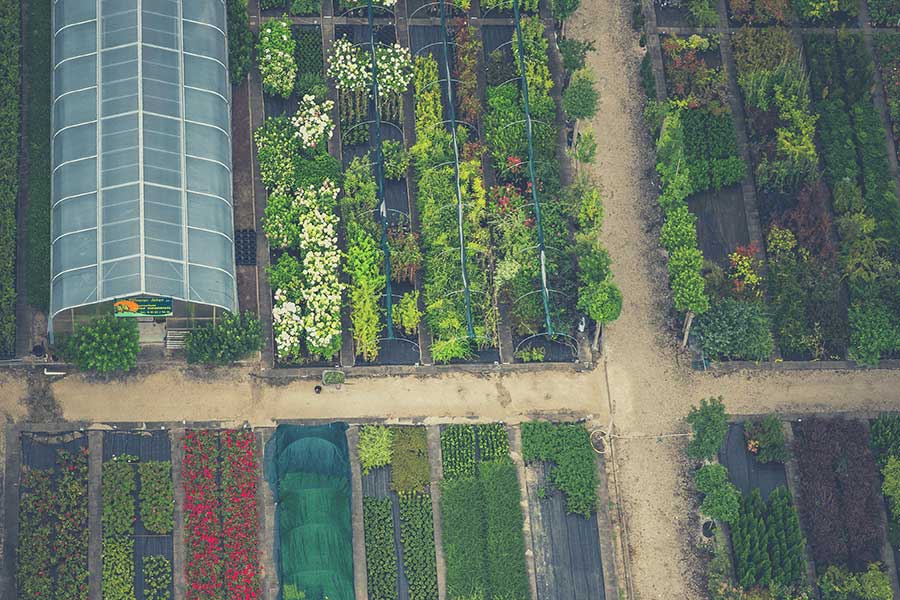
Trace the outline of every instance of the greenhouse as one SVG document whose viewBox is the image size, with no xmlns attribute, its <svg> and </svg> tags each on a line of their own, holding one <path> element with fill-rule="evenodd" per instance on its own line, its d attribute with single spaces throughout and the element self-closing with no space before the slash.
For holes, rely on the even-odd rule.
<svg viewBox="0 0 900 600">
<path fill-rule="evenodd" d="M 51 285 L 50 331 L 64 331 L 81 315 L 112 313 L 116 300 L 138 297 L 164 299 L 175 317 L 213 316 L 216 309 L 237 310 L 233 232 L 230 120 L 230 89 L 227 67 L 226 12 L 224 0 L 56 0 L 53 18 Z"/>
</svg>

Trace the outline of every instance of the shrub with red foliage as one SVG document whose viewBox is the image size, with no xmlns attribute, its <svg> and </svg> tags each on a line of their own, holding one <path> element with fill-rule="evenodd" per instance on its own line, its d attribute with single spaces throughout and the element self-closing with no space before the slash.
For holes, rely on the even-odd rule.
<svg viewBox="0 0 900 600">
<path fill-rule="evenodd" d="M 813 418 L 794 424 L 794 452 L 797 458 L 800 477 L 798 500 L 801 516 L 816 566 L 822 571 L 831 565 L 840 565 L 855 571 L 864 571 L 870 563 L 881 560 L 884 532 L 879 516 L 880 491 L 878 470 L 869 448 L 868 428 L 863 422 L 849 420 Z"/>
<path fill-rule="evenodd" d="M 779 226 L 787 228 L 794 232 L 800 245 L 808 250 L 815 256 L 823 258 L 832 258 L 834 254 L 831 214 L 828 207 L 830 199 L 828 189 L 820 178 L 816 181 L 803 187 L 798 194 L 795 206 L 781 216 L 778 220 Z"/>
<path fill-rule="evenodd" d="M 227 430 L 220 433 L 216 431 L 189 431 L 185 433 L 182 473 L 185 502 L 187 561 L 187 600 L 198 600 L 210 598 L 250 599 L 259 597 L 258 514 L 256 495 L 258 472 L 252 431 Z M 217 482 L 221 468 L 221 485 Z"/>
<path fill-rule="evenodd" d="M 473 30 L 462 21 L 458 21 L 459 28 L 455 39 L 456 49 L 455 63 L 453 67 L 453 76 L 456 81 L 455 95 L 459 111 L 458 120 L 474 126 L 477 122 L 481 111 L 481 104 L 480 97 L 477 92 L 478 58 L 481 51 L 481 45 Z"/>
</svg>

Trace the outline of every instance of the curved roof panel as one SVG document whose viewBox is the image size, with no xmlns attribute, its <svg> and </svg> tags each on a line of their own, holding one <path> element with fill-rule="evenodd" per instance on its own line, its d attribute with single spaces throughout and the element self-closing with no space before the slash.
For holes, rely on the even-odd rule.
<svg viewBox="0 0 900 600">
<path fill-rule="evenodd" d="M 51 318 L 65 309 L 137 294 L 160 295 L 237 310 L 234 260 L 230 128 L 230 88 L 227 69 L 226 13 L 224 0 L 55 0 L 53 17 L 52 168 L 52 254 Z"/>
</svg>

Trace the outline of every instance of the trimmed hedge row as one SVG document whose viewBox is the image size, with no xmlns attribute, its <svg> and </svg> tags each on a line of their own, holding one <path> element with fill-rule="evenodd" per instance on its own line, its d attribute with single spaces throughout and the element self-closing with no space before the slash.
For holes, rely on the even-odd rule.
<svg viewBox="0 0 900 600">
<path fill-rule="evenodd" d="M 19 90 L 20 3 L 15 0 L 0 0 L 0 99 L 0 356 L 11 355 L 15 352 L 15 310 L 16 202 L 18 190 L 18 161 L 20 117 Z"/>
<path fill-rule="evenodd" d="M 50 149 L 51 129 L 51 18 L 52 2 L 28 2 L 28 26 L 25 41 L 27 53 L 24 59 L 28 90 L 27 105 L 25 109 L 28 176 L 27 180 L 28 206 L 25 218 L 26 235 L 25 280 L 29 305 L 46 312 L 49 307 L 50 288 L 51 190 L 51 153 Z"/>
</svg>

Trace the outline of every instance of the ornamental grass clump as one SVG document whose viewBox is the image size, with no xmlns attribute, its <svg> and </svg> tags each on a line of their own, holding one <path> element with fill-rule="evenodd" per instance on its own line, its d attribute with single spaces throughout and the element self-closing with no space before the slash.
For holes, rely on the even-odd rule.
<svg viewBox="0 0 900 600">
<path fill-rule="evenodd" d="M 262 78 L 263 88 L 266 93 L 286 98 L 290 96 L 294 88 L 297 71 L 297 65 L 295 55 L 296 45 L 291 29 L 291 24 L 288 18 L 267 20 L 261 27 L 259 41 L 257 47 L 259 62 L 259 67 Z"/>
</svg>

